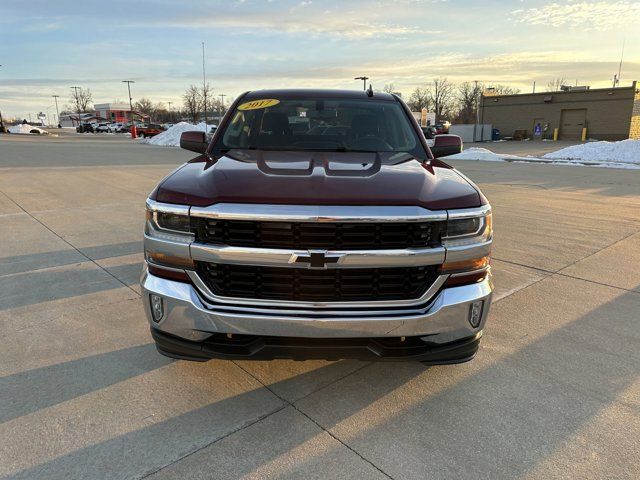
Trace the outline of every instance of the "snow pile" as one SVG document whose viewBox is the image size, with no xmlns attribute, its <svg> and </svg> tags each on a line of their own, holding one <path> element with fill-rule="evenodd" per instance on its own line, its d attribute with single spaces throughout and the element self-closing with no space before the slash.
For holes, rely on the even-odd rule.
<svg viewBox="0 0 640 480">
<path fill-rule="evenodd" d="M 48 132 L 44 130 L 37 127 L 32 126 L 28 124 L 18 124 L 8 128 L 9 133 L 16 134 L 29 134 L 33 132 L 39 134 L 47 134 Z"/>
<path fill-rule="evenodd" d="M 542 158 L 556 160 L 566 160 L 579 163 L 611 163 L 640 164 L 640 140 L 623 140 L 615 142 L 602 141 L 592 142 L 570 146 L 557 151 L 545 154 Z"/>
<path fill-rule="evenodd" d="M 181 122 L 174 125 L 165 131 L 153 137 L 144 139 L 140 142 L 153 145 L 166 146 L 179 146 L 180 137 L 183 132 L 190 131 L 206 131 L 206 129 L 210 129 L 213 125 L 209 124 L 205 127 L 205 123 L 203 122 L 196 125 L 186 122 Z"/>
<path fill-rule="evenodd" d="M 469 160 L 492 161 L 497 161 L 495 162 L 503 161 L 503 158 L 495 153 L 485 148 L 481 148 L 473 147 L 460 153 L 443 157 L 446 160 L 452 159 L 453 160 Z"/>
</svg>

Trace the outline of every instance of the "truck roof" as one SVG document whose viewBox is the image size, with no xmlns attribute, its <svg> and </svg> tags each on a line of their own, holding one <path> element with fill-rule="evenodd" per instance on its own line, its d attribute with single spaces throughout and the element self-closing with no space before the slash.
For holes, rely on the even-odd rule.
<svg viewBox="0 0 640 480">
<path fill-rule="evenodd" d="M 267 89 L 265 90 L 258 90 L 247 92 L 245 99 L 260 99 L 273 97 L 278 98 L 311 98 L 315 97 L 343 99 L 367 99 L 372 98 L 377 100 L 396 101 L 395 97 L 390 94 L 382 92 L 375 92 L 373 97 L 368 97 L 365 91 L 361 90 L 319 89 Z"/>
</svg>

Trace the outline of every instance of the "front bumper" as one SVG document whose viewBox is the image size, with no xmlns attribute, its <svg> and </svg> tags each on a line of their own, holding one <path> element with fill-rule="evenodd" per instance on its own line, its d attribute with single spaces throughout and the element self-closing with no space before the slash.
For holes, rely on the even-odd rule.
<svg viewBox="0 0 640 480">
<path fill-rule="evenodd" d="M 490 277 L 478 283 L 442 289 L 428 304 L 405 310 L 387 309 L 323 312 L 309 310 L 305 312 L 289 312 L 283 309 L 247 311 L 238 310 L 226 305 L 214 305 L 206 302 L 191 284 L 166 279 L 151 275 L 145 267 L 141 280 L 143 303 L 148 320 L 156 337 L 191 343 L 201 343 L 214 338 L 216 334 L 303 339 L 333 339 L 337 342 L 355 338 L 366 339 L 421 338 L 432 348 L 470 339 L 479 339 L 488 314 L 493 288 Z M 150 299 L 151 293 L 163 299 L 164 315 L 157 323 L 152 317 Z M 483 300 L 481 319 L 478 327 L 473 327 L 469 321 L 471 303 Z M 214 353 L 209 357 L 221 356 Z M 170 353 L 167 346 L 164 353 Z"/>
</svg>

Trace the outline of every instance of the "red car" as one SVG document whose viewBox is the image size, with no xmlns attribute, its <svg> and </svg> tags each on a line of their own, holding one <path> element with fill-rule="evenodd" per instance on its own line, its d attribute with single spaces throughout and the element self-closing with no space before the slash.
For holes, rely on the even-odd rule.
<svg viewBox="0 0 640 480">
<path fill-rule="evenodd" d="M 142 138 L 148 137 L 152 137 L 164 131 L 164 129 L 161 125 L 155 124 L 149 124 L 147 125 L 136 126 L 137 137 L 138 136 Z"/>
<path fill-rule="evenodd" d="M 183 132 L 180 146 L 199 154 L 160 182 L 148 198 L 144 239 L 146 265 L 141 278 L 142 302 L 159 352 L 170 357 L 200 361 L 216 358 L 268 359 L 279 358 L 309 359 L 413 360 L 429 364 L 463 363 L 476 355 L 489 309 L 493 290 L 489 263 L 493 236 L 491 208 L 483 194 L 469 179 L 436 157 L 460 146 L 459 136 L 436 136 L 431 149 L 409 109 L 397 95 L 367 91 L 297 90 L 266 90 L 245 93 L 236 100 L 209 142 L 205 132 Z"/>
</svg>

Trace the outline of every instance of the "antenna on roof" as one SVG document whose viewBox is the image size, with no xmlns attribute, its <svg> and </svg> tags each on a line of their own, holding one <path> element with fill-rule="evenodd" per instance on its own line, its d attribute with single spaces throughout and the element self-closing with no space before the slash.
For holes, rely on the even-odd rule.
<svg viewBox="0 0 640 480">
<path fill-rule="evenodd" d="M 619 83 L 621 75 L 621 71 L 623 62 L 624 51 L 626 38 L 623 38 L 622 49 L 618 72 L 617 77 L 616 76 L 617 82 L 615 83 Z"/>
<path fill-rule="evenodd" d="M 374 94 L 371 83 L 370 82 L 368 89 L 366 91 L 367 96 L 369 97 L 373 97 Z"/>
</svg>

